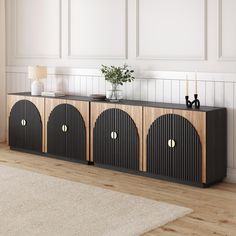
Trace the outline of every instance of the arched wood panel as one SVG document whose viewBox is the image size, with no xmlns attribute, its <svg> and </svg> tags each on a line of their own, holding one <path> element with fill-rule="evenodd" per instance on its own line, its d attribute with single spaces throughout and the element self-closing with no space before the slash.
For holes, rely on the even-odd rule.
<svg viewBox="0 0 236 236">
<path fill-rule="evenodd" d="M 97 119 L 93 131 L 93 159 L 95 163 L 121 168 L 131 169 L 135 170 L 139 170 L 139 137 L 136 125 L 130 116 L 125 112 L 119 109 L 114 108 L 103 111 L 101 115 Z"/>
</svg>

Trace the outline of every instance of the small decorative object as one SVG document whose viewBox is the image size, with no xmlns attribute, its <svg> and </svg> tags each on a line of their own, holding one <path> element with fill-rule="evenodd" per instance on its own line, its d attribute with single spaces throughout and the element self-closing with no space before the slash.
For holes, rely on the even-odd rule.
<svg viewBox="0 0 236 236">
<path fill-rule="evenodd" d="M 105 100 L 106 99 L 106 95 L 98 94 L 91 94 L 90 97 L 95 100 Z"/>
<path fill-rule="evenodd" d="M 46 91 L 45 91 L 41 93 L 41 96 L 50 97 L 61 97 L 65 96 L 65 94 L 61 92 Z"/>
<path fill-rule="evenodd" d="M 198 98 L 197 89 L 197 74 L 195 71 L 195 89 L 194 100 L 192 101 L 189 100 L 188 89 L 188 75 L 186 75 L 186 94 L 185 98 L 186 102 L 186 107 L 188 108 L 192 108 L 193 106 L 194 105 L 196 109 L 199 109 L 200 107 L 200 102 Z"/>
<path fill-rule="evenodd" d="M 121 85 L 122 85 L 127 82 L 132 82 L 134 79 L 134 75 L 133 77 L 134 70 L 129 70 L 129 66 L 125 64 L 121 67 L 109 66 L 102 65 L 101 71 L 105 77 L 105 80 L 110 82 L 112 86 L 112 89 L 107 91 L 106 94 L 106 98 L 113 101 L 119 101 L 123 98 L 121 90 L 118 90 L 118 86 Z"/>
<path fill-rule="evenodd" d="M 40 96 L 44 89 L 44 85 L 41 79 L 43 79 L 47 77 L 47 68 L 42 66 L 31 66 L 29 67 L 28 68 L 28 77 L 29 79 L 33 79 L 33 81 L 31 85 L 31 95 L 34 96 Z"/>
</svg>

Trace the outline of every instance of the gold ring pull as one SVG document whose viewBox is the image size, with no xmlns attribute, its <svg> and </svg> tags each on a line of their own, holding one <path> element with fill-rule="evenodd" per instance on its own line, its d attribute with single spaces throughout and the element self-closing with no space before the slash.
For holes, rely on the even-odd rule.
<svg viewBox="0 0 236 236">
<path fill-rule="evenodd" d="M 116 140 L 118 136 L 117 132 L 113 131 L 111 133 L 111 138 L 115 140 L 115 138 Z"/>
<path fill-rule="evenodd" d="M 168 140 L 168 145 L 170 148 L 174 148 L 176 145 L 176 144 L 175 140 L 171 139 Z"/>
<path fill-rule="evenodd" d="M 27 123 L 25 119 L 23 119 L 21 120 L 21 124 L 24 128 L 25 127 Z"/>
<path fill-rule="evenodd" d="M 68 130 L 68 127 L 66 125 L 62 125 L 62 130 L 65 134 Z"/>
</svg>

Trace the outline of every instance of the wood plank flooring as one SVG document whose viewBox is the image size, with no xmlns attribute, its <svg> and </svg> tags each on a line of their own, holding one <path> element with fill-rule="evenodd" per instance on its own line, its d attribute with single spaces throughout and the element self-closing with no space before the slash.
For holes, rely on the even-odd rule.
<svg viewBox="0 0 236 236">
<path fill-rule="evenodd" d="M 192 208 L 195 212 L 157 229 L 145 234 L 147 236 L 159 235 L 164 236 L 186 235 L 205 236 L 213 235 L 236 236 L 236 184 L 222 183 L 216 185 L 208 189 L 204 189 L 177 184 L 145 177 L 132 175 L 128 174 L 75 163 L 71 163 L 59 160 L 28 154 L 12 151 L 4 144 L 0 144 L 0 165 L 5 165 L 33 171 L 39 173 L 58 177 L 73 181 L 79 182 L 117 191 L 131 194 L 178 205 Z"/>
</svg>

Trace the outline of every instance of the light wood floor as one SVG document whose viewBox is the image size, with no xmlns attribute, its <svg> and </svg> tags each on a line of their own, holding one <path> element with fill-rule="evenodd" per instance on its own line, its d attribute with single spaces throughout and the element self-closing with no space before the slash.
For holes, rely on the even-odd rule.
<svg viewBox="0 0 236 236">
<path fill-rule="evenodd" d="M 174 222 L 168 224 L 160 228 L 150 232 L 144 235 L 150 236 L 153 235 L 169 236 L 176 235 L 225 235 L 236 236 L 236 184 L 222 183 L 207 189 L 192 187 L 144 177 L 127 174 L 80 164 L 71 163 L 59 160 L 53 159 L 22 153 L 11 151 L 6 145 L 0 144 L 0 165 L 5 165 L 30 170 L 35 172 L 58 177 L 70 180 L 88 184 L 117 191 L 131 194 L 178 205 L 188 207 L 194 209 L 193 213 Z"/>
</svg>

